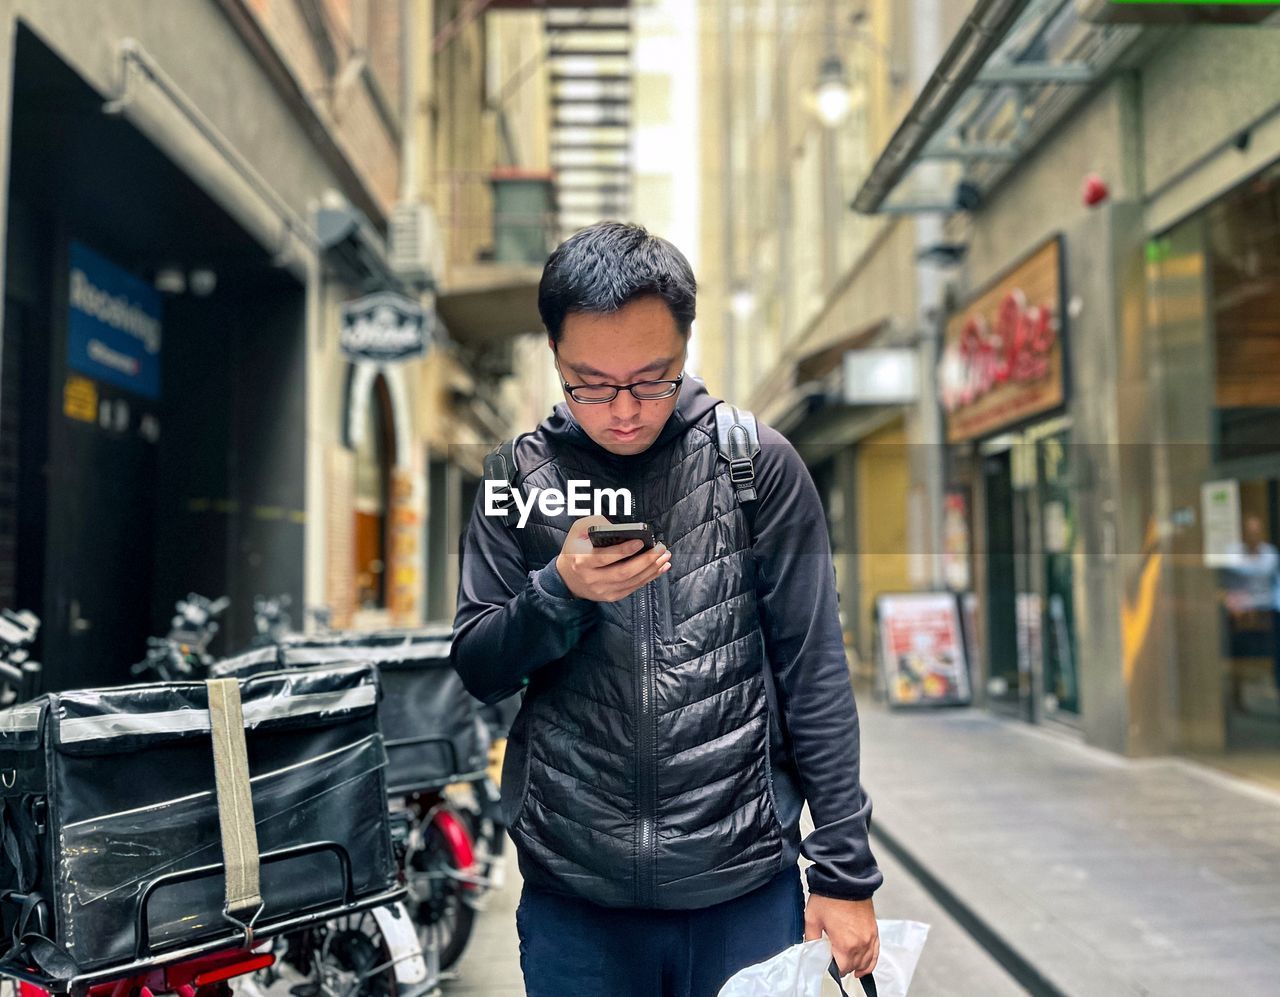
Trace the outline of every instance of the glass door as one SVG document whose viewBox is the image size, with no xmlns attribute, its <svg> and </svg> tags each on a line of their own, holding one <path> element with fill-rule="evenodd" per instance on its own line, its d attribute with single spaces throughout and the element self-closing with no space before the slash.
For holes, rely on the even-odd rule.
<svg viewBox="0 0 1280 997">
<path fill-rule="evenodd" d="M 1075 552 L 1078 534 L 1076 514 L 1071 485 L 1072 457 L 1069 427 L 1057 423 L 1031 433 L 1034 442 L 1036 479 L 1033 491 L 1037 522 L 1036 555 L 1042 616 L 1041 624 L 1042 644 L 1039 656 L 1042 669 L 1039 684 L 1038 704 L 1044 715 L 1070 721 L 1078 719 L 1080 700 L 1075 619 Z"/>
<path fill-rule="evenodd" d="M 985 628 L 988 702 L 1032 722 L 1047 718 L 1075 721 L 1080 708 L 1075 619 L 1075 554 L 1078 534 L 1074 501 L 1069 423 L 1064 419 L 1056 419 L 982 444 L 986 535 Z"/>
<path fill-rule="evenodd" d="M 990 705 L 1021 714 L 1029 701 L 1030 686 L 1020 646 L 1018 612 L 1020 604 L 1019 535 L 1024 532 L 1017 528 L 1019 508 L 1013 485 L 1013 448 L 1007 444 L 998 449 L 989 448 L 983 458 L 985 538 L 986 542 L 985 629 L 983 647 L 986 655 L 987 695 Z"/>
</svg>

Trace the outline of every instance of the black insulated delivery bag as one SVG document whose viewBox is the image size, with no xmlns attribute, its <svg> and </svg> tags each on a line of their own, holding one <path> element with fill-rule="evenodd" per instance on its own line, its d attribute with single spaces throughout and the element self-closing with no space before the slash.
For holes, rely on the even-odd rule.
<svg viewBox="0 0 1280 997">
<path fill-rule="evenodd" d="M 339 662 L 353 662 L 375 667 L 380 675 L 383 694 L 378 715 L 388 757 L 387 784 L 389 794 L 400 795 L 481 777 L 486 770 L 489 742 L 487 730 L 479 715 L 480 702 L 469 694 L 449 660 L 450 630 L 438 628 L 288 640 L 277 646 L 278 664 L 271 664 L 260 647 L 213 665 L 212 675 L 255 674 L 271 667 L 305 671 Z"/>
<path fill-rule="evenodd" d="M 0 854 L 0 909 L 10 962 L 60 978 L 133 962 L 200 943 L 244 938 L 227 914 L 244 855 L 223 859 L 228 807 L 234 803 L 242 838 L 247 838 L 254 928 L 261 937 L 274 925 L 294 925 L 398 895 L 386 805 L 385 752 L 377 725 L 378 677 L 368 665 L 336 665 L 304 671 L 268 674 L 227 682 L 166 683 L 55 693 L 0 713 L 0 797 L 4 810 L 4 847 Z M 215 776 L 215 746 L 222 750 Z"/>
</svg>

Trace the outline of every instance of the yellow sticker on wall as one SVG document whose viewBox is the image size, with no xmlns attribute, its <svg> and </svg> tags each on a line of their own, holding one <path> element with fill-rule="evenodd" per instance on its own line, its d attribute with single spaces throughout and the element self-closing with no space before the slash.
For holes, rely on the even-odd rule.
<svg viewBox="0 0 1280 997">
<path fill-rule="evenodd" d="M 98 390 L 96 384 L 87 378 L 72 375 L 67 378 L 64 388 L 64 416 L 77 420 L 92 423 L 97 421 L 99 404 Z"/>
</svg>

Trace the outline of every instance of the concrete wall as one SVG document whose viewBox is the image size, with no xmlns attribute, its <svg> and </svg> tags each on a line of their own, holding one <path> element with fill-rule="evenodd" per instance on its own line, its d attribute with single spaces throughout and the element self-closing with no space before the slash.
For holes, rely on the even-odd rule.
<svg viewBox="0 0 1280 997">
<path fill-rule="evenodd" d="M 0 16 L 6 51 L 11 52 L 15 19 L 21 19 L 98 91 L 110 95 L 120 80 L 119 42 L 133 37 L 239 154 L 268 181 L 280 198 L 303 218 L 311 202 L 338 182 L 323 161 L 298 116 L 278 97 L 270 80 L 217 3 L 192 0 L 160 4 L 139 0 L 86 4 L 70 0 L 0 0 Z M 398 151 L 385 134 L 375 140 L 366 130 L 371 115 L 357 103 L 345 110 L 345 124 L 330 121 L 379 203 L 389 209 L 395 195 Z M 316 83 L 293 22 L 281 20 L 277 28 L 288 41 L 284 48 L 296 60 L 303 90 L 314 90 Z M 7 108 L 8 79 L 2 83 Z M 331 116 L 317 106 L 323 120 Z M 285 4 L 267 4 L 269 11 Z"/>
<path fill-rule="evenodd" d="M 306 324 L 305 355 L 288 358 L 305 369 L 306 400 L 290 396 L 291 413 L 305 416 L 307 440 L 305 461 L 266 461 L 306 494 L 306 601 L 323 601 L 329 512 L 324 461 L 330 449 L 340 445 L 344 404 L 341 386 L 345 365 L 337 355 L 337 305 L 352 292 L 340 286 L 327 286 L 313 250 L 302 240 L 287 237 L 288 227 L 307 228 L 313 207 L 335 188 L 370 213 L 376 225 L 393 206 L 399 182 L 398 93 L 382 93 L 385 113 L 374 108 L 374 86 L 394 85 L 399 70 L 378 72 L 379 85 L 357 72 L 331 81 L 295 2 L 256 0 L 249 6 L 208 0 L 122 0 L 89 4 L 66 0 L 0 0 L 0 29 L 11 63 L 17 23 L 22 22 L 104 98 L 115 95 L 122 83 L 121 43 L 133 38 L 148 61 L 181 92 L 176 99 L 135 73 L 124 114 L 271 253 L 285 248 L 289 268 L 306 288 L 305 307 L 294 319 Z M 339 71 L 349 63 L 357 42 L 378 43 L 379 58 L 398 58 L 399 45 L 388 43 L 385 16 L 357 39 L 349 22 L 336 38 Z M 0 158 L 8 167 L 11 73 L 0 74 Z M 256 54 L 227 11 L 260 25 L 266 45 Z M 280 59 L 293 79 L 283 82 L 264 67 L 272 57 Z M 315 137 L 316 122 L 328 139 Z"/>
<path fill-rule="evenodd" d="M 1130 99 L 1131 83 L 1118 79 L 1104 87 L 1092 100 L 1076 111 L 1002 182 L 980 211 L 971 216 L 965 231 L 969 248 L 962 285 L 973 290 L 984 285 L 1054 232 L 1066 230 L 1091 214 L 1081 199 L 1082 180 L 1092 170 L 1109 179 L 1113 201 L 1133 200 L 1139 193 L 1127 179 L 1123 166 L 1131 150 L 1125 146 L 1126 99 Z"/>
<path fill-rule="evenodd" d="M 1150 314 L 1142 254 L 1151 218 L 1168 219 L 1201 206 L 1252 170 L 1280 155 L 1280 138 L 1262 131 L 1280 105 L 1280 36 L 1266 30 L 1212 27 L 1168 31 L 1145 63 L 1112 79 L 1079 108 L 1001 184 L 978 214 L 950 223 L 971 245 L 961 288 L 979 288 L 1034 244 L 1058 230 L 1067 234 L 1066 289 L 1078 309 L 1069 322 L 1070 410 L 1081 472 L 1075 495 L 1082 529 L 1077 600 L 1085 739 L 1128 754 L 1163 753 L 1181 745 L 1213 749 L 1221 743 L 1221 713 L 1211 672 L 1216 668 L 1211 623 L 1200 610 L 1211 596 L 1200 574 L 1180 567 L 1194 555 L 1195 538 L 1174 537 L 1167 528 L 1172 503 L 1188 504 L 1204 468 L 1172 443 L 1203 439 L 1204 413 L 1196 406 L 1168 409 L 1170 398 L 1202 393 L 1203 359 L 1187 361 L 1185 349 L 1164 341 L 1171 327 Z M 1110 185 L 1110 201 L 1096 209 L 1082 205 L 1081 181 L 1092 170 Z M 1258 126 L 1247 154 L 1232 148 L 1231 139 L 1250 126 Z M 1179 669 L 1178 659 L 1198 656 L 1211 663 L 1207 669 Z"/>
<path fill-rule="evenodd" d="M 399 1 L 389 0 L 378 3 L 327 0 L 322 6 L 330 11 L 326 34 L 337 64 L 333 75 L 328 74 L 297 0 L 253 0 L 249 5 L 279 55 L 288 65 L 299 86 L 333 138 L 385 212 L 390 210 L 398 192 L 399 170 L 398 128 L 401 124 Z M 357 71 L 355 59 L 367 59 L 373 69 L 366 75 Z M 169 4 L 185 17 L 192 0 Z"/>
<path fill-rule="evenodd" d="M 1141 70 L 1142 156 L 1144 186 L 1147 196 L 1154 196 L 1176 176 L 1193 168 L 1206 154 L 1231 140 L 1242 130 L 1275 113 L 1280 102 L 1280 33 L 1266 29 L 1218 26 L 1185 29 L 1171 35 Z"/>
<path fill-rule="evenodd" d="M 953 235 L 962 231 L 970 248 L 957 290 L 962 301 L 997 278 L 1036 245 L 1057 233 L 1064 236 L 1064 277 L 1068 314 L 1061 316 L 1065 330 L 1067 395 L 1078 481 L 1073 495 L 1081 528 L 1075 560 L 1075 604 L 1081 691 L 1081 719 L 1086 741 L 1121 752 L 1162 748 L 1164 710 L 1151 715 L 1152 687 L 1148 681 L 1162 660 L 1153 618 L 1139 628 L 1133 610 L 1143 576 L 1142 537 L 1150 502 L 1142 483 L 1151 477 L 1146 463 L 1134 462 L 1139 452 L 1116 446 L 1124 432 L 1149 434 L 1152 388 L 1141 383 L 1149 369 L 1141 363 L 1141 328 L 1127 328 L 1115 273 L 1127 263 L 1115 241 L 1120 231 L 1131 231 L 1139 214 L 1132 208 L 1139 186 L 1126 165 L 1134 154 L 1135 130 L 1126 126 L 1133 116 L 1136 90 L 1133 77 L 1119 77 L 1100 89 L 1005 179 L 978 213 L 951 222 Z M 1111 201 L 1100 209 L 1086 208 L 1081 199 L 1082 177 L 1095 170 L 1111 183 Z M 1135 729 L 1135 707 L 1147 711 L 1141 729 Z"/>
</svg>

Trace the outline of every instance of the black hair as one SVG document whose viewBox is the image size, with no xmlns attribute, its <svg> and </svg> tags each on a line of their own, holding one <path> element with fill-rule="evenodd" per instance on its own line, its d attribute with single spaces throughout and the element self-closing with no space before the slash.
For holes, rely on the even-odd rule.
<svg viewBox="0 0 1280 997">
<path fill-rule="evenodd" d="M 554 250 L 543 269 L 537 300 L 540 316 L 553 342 L 559 343 L 566 315 L 576 312 L 612 314 L 639 297 L 658 296 L 666 303 L 681 333 L 688 335 L 696 312 L 696 280 L 688 260 L 672 243 L 635 224 L 604 220 L 577 231 Z"/>
</svg>

